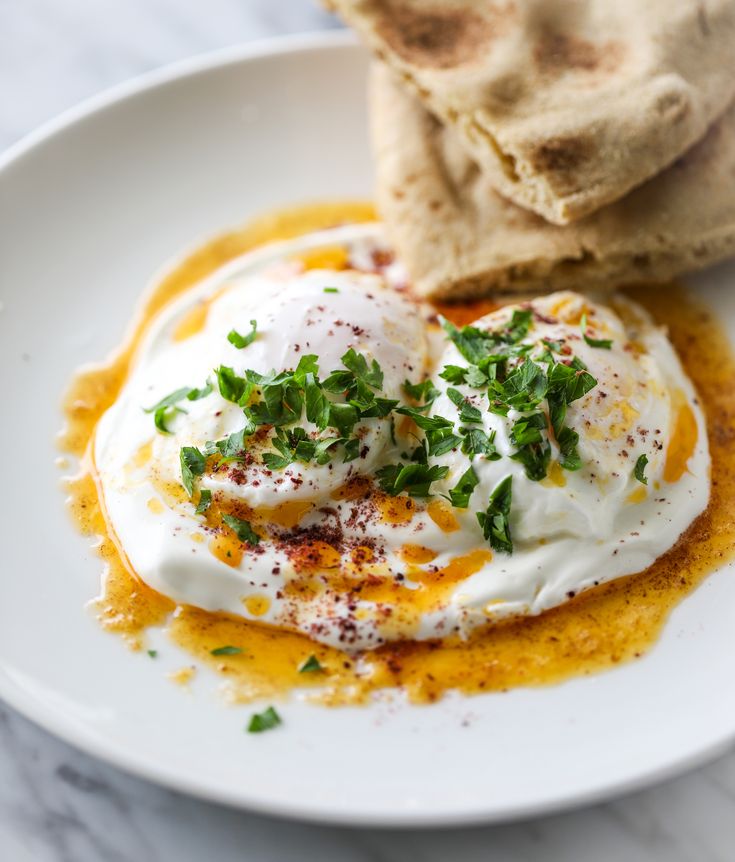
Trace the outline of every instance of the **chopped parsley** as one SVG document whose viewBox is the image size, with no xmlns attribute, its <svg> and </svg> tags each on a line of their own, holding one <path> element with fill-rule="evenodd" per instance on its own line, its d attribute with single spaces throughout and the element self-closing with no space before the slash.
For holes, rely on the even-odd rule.
<svg viewBox="0 0 735 862">
<path fill-rule="evenodd" d="M 461 449 L 464 454 L 468 455 L 471 461 L 476 455 L 480 455 L 492 461 L 498 460 L 502 457 L 495 447 L 494 442 L 496 433 L 493 429 L 488 436 L 482 429 L 476 428 L 460 428 L 459 430 L 462 435 L 461 444 Z"/>
<path fill-rule="evenodd" d="M 356 352 L 353 348 L 350 348 L 341 358 L 343 365 L 354 374 L 356 378 L 363 381 L 375 389 L 381 389 L 383 382 L 383 373 L 377 361 L 374 358 L 369 366 L 364 356 Z"/>
<path fill-rule="evenodd" d="M 200 497 L 195 510 L 195 513 L 199 515 L 204 514 L 210 507 L 212 499 L 212 492 L 208 489 L 202 489 L 200 492 Z"/>
<path fill-rule="evenodd" d="M 264 712 L 253 714 L 247 727 L 247 732 L 252 733 L 258 733 L 272 729 L 283 723 L 281 718 L 273 706 L 269 706 Z"/>
<path fill-rule="evenodd" d="M 508 346 L 517 345 L 528 333 L 532 325 L 533 315 L 531 309 L 515 309 L 509 322 L 505 327 L 499 330 L 490 332 L 471 326 L 465 326 L 460 329 L 446 319 L 441 318 L 441 324 L 450 339 L 455 345 L 462 356 L 473 365 L 482 367 L 482 362 L 495 354 L 502 355 L 507 352 Z"/>
<path fill-rule="evenodd" d="M 251 394 L 254 386 L 245 378 L 235 373 L 231 367 L 227 366 L 219 366 L 215 371 L 218 387 L 220 394 L 225 400 L 244 406 Z"/>
<path fill-rule="evenodd" d="M 446 466 L 431 465 L 427 463 L 413 462 L 387 465 L 377 470 L 376 475 L 379 481 L 380 489 L 392 496 L 396 496 L 405 490 L 411 497 L 425 497 L 430 496 L 430 487 L 432 483 L 444 478 L 450 469 Z"/>
<path fill-rule="evenodd" d="M 404 380 L 403 389 L 406 394 L 418 404 L 422 405 L 425 408 L 431 405 L 439 394 L 439 390 L 434 386 L 431 380 L 427 379 L 419 383 L 413 385 L 409 380 Z"/>
<path fill-rule="evenodd" d="M 184 409 L 176 405 L 183 400 L 196 401 L 209 395 L 213 390 L 212 382 L 208 380 L 203 388 L 182 387 L 172 392 L 151 407 L 143 409 L 145 413 L 154 413 L 154 425 L 160 433 L 171 434 L 168 423 L 177 413 L 187 413 Z"/>
<path fill-rule="evenodd" d="M 588 336 L 587 331 L 588 327 L 586 314 L 583 314 L 581 319 L 580 326 L 585 343 L 594 348 L 611 349 L 613 341 L 609 339 L 596 339 Z"/>
<path fill-rule="evenodd" d="M 324 293 L 329 293 L 333 294 L 338 293 L 340 292 L 338 288 L 336 287 L 324 287 L 323 290 Z"/>
<path fill-rule="evenodd" d="M 242 648 L 230 645 L 226 645 L 210 650 L 211 656 L 231 656 L 243 654 Z"/>
<path fill-rule="evenodd" d="M 466 472 L 461 476 L 454 488 L 449 491 L 449 498 L 453 506 L 457 508 L 467 508 L 472 494 L 479 481 L 479 480 L 474 470 L 471 465 Z"/>
<path fill-rule="evenodd" d="M 512 554 L 513 548 L 509 520 L 512 498 L 512 475 L 508 475 L 498 484 L 490 496 L 487 511 L 477 513 L 477 519 L 483 531 L 484 536 L 494 550 Z"/>
<path fill-rule="evenodd" d="M 154 649 L 151 649 L 147 650 L 147 655 L 152 659 L 154 659 L 158 657 L 158 651 Z"/>
<path fill-rule="evenodd" d="M 173 406 L 156 409 L 154 415 L 154 423 L 157 430 L 163 434 L 170 434 L 172 433 L 168 426 L 169 421 L 177 414 L 187 412 L 177 407 Z"/>
<path fill-rule="evenodd" d="M 251 330 L 244 336 L 234 329 L 229 332 L 226 339 L 235 347 L 238 349 L 242 349 L 250 345 L 255 340 L 257 333 L 257 322 L 254 320 L 250 320 Z"/>
<path fill-rule="evenodd" d="M 389 495 L 431 496 L 433 483 L 446 479 L 450 468 L 430 461 L 457 449 L 469 458 L 500 459 L 494 432 L 482 429 L 483 413 L 479 399 L 487 397 L 487 411 L 512 419 L 510 426 L 511 458 L 523 465 L 527 477 L 537 482 L 546 477 L 555 441 L 560 465 L 567 470 L 580 470 L 579 434 L 566 424 L 567 407 L 598 384 L 579 357 L 570 356 L 564 342 L 546 339 L 522 343 L 533 327 L 533 311 L 528 308 L 516 308 L 507 323 L 492 331 L 470 326 L 458 327 L 442 318 L 442 327 L 468 365 L 445 365 L 439 376 L 450 384 L 444 392 L 457 409 L 455 420 L 428 413 L 441 392 L 430 380 L 402 384 L 409 405 L 383 396 L 384 373 L 377 360 L 350 347 L 341 357 L 341 366 L 321 378 L 318 355 L 302 354 L 295 369 L 262 373 L 249 369 L 240 372 L 223 365 L 215 369 L 217 389 L 223 398 L 243 409 L 245 426 L 219 441 L 207 441 L 203 451 L 191 446 L 180 449 L 182 484 L 192 498 L 197 478 L 204 473 L 208 457 L 215 457 L 214 467 L 233 461 L 253 461 L 249 438 L 264 428 L 270 449 L 258 455 L 267 470 L 280 471 L 295 463 L 326 465 L 339 456 L 345 464 L 361 456 L 363 432 L 355 427 L 365 419 L 387 419 L 395 445 L 395 414 L 407 416 L 417 425 L 415 449 L 401 453 L 400 461 L 380 467 L 374 474 L 381 490 Z M 512 553 L 509 519 L 512 483 L 510 475 L 493 490 L 487 510 L 476 514 L 486 537 L 494 549 Z M 160 431 L 168 432 L 167 423 L 183 399 L 197 400 L 214 390 L 211 380 L 200 390 L 180 388 L 152 407 Z M 456 508 L 467 508 L 479 479 L 471 465 L 447 496 Z M 223 521 L 244 542 L 255 546 L 260 539 L 248 521 L 224 514 Z M 245 336 L 232 329 L 227 339 L 240 350 L 257 338 L 257 323 L 251 320 L 252 329 Z M 211 505 L 212 493 L 204 488 L 200 493 L 195 512 L 202 515 Z M 454 387 L 468 386 L 477 393 L 468 395 Z M 325 292 L 337 292 L 337 288 L 324 287 Z M 581 321 L 587 344 L 586 322 Z"/>
<path fill-rule="evenodd" d="M 223 522 L 233 531 L 241 542 L 254 546 L 258 544 L 260 539 L 257 533 L 253 530 L 249 521 L 240 518 L 229 514 L 224 514 L 222 517 Z"/>
<path fill-rule="evenodd" d="M 581 469 L 582 465 L 582 461 L 577 448 L 579 440 L 579 434 L 568 426 L 564 426 L 557 435 L 557 441 L 560 451 L 560 455 L 559 462 L 563 469 L 574 471 Z"/>
<path fill-rule="evenodd" d="M 299 666 L 298 671 L 300 673 L 314 673 L 323 672 L 324 668 L 318 660 L 315 655 L 311 655 Z"/>
<path fill-rule="evenodd" d="M 182 483 L 189 496 L 193 497 L 195 480 L 204 473 L 206 465 L 206 457 L 198 448 L 190 446 L 181 447 L 180 454 L 180 462 Z"/>
<path fill-rule="evenodd" d="M 468 423 L 477 423 L 481 422 L 482 416 L 481 411 L 473 405 L 455 388 L 449 387 L 446 391 L 448 396 L 459 412 L 459 418 L 461 422 Z"/>
<path fill-rule="evenodd" d="M 204 451 L 207 455 L 219 454 L 220 458 L 219 464 L 244 460 L 246 455 L 245 437 L 253 433 L 255 430 L 254 426 L 249 425 L 237 431 L 218 441 L 207 441 Z"/>
<path fill-rule="evenodd" d="M 648 485 L 648 480 L 645 474 L 645 470 L 648 463 L 648 458 L 645 454 L 638 456 L 634 469 L 634 477 L 640 482 L 645 485 Z"/>
</svg>

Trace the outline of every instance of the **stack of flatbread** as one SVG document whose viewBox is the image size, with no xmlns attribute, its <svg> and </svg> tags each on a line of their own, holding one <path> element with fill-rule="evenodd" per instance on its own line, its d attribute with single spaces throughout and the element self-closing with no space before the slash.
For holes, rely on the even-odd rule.
<svg viewBox="0 0 735 862">
<path fill-rule="evenodd" d="M 379 209 L 419 292 L 432 297 L 463 298 L 504 289 L 550 289 L 613 286 L 625 281 L 664 279 L 735 254 L 735 0 L 329 0 L 330 5 L 361 33 L 376 54 L 370 89 Z"/>
</svg>

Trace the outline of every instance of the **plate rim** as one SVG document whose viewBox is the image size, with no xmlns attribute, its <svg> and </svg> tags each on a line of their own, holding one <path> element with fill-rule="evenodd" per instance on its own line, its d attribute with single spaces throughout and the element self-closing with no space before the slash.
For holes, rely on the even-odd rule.
<svg viewBox="0 0 735 862">
<path fill-rule="evenodd" d="M 274 55 L 312 52 L 360 45 L 357 36 L 346 28 L 309 30 L 305 32 L 264 37 L 194 54 L 153 68 L 106 87 L 57 113 L 0 151 L 0 175 L 24 156 L 60 132 L 113 105 L 178 80 L 183 80 L 214 69 Z"/>
<path fill-rule="evenodd" d="M 729 733 L 700 747 L 691 748 L 679 758 L 642 774 L 627 778 L 601 782 L 595 787 L 545 800 L 488 809 L 479 806 L 441 815 L 431 812 L 398 810 L 391 814 L 336 810 L 326 811 L 317 803 L 262 799 L 239 788 L 216 786 L 192 776 L 177 773 L 126 748 L 118 748 L 88 726 L 80 727 L 73 718 L 46 704 L 32 695 L 9 675 L 0 673 L 0 699 L 43 730 L 82 751 L 135 777 L 196 798 L 269 816 L 330 825 L 391 828 L 443 828 L 512 822 L 587 807 L 670 779 L 714 759 L 729 749 L 735 740 L 735 724 Z M 267 57 L 336 50 L 357 46 L 359 42 L 350 30 L 336 29 L 269 37 L 197 54 L 148 71 L 105 89 L 66 109 L 0 152 L 0 189 L 5 174 L 26 156 L 69 128 L 118 104 L 172 83 L 226 67 Z"/>
</svg>

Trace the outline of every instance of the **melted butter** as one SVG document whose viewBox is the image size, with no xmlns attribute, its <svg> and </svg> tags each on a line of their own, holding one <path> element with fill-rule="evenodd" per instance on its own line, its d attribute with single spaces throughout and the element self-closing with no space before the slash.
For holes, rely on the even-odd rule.
<svg viewBox="0 0 735 862">
<path fill-rule="evenodd" d="M 630 504 L 638 504 L 643 502 L 647 499 L 648 495 L 647 488 L 642 485 L 635 490 L 627 497 L 626 502 Z"/>
<path fill-rule="evenodd" d="M 486 298 L 458 304 L 439 301 L 433 304 L 438 313 L 452 322 L 457 326 L 464 326 L 502 307 L 504 303 L 490 298 Z"/>
<path fill-rule="evenodd" d="M 352 501 L 366 497 L 370 493 L 372 486 L 372 482 L 367 476 L 361 475 L 357 475 L 348 481 L 346 484 L 332 492 L 331 497 L 335 500 L 339 500 Z"/>
<path fill-rule="evenodd" d="M 135 454 L 132 460 L 133 467 L 137 468 L 141 468 L 151 461 L 152 457 L 153 439 L 140 447 Z"/>
<path fill-rule="evenodd" d="M 330 269 L 338 271 L 347 268 L 349 260 L 349 256 L 346 250 L 343 246 L 336 245 L 334 246 L 327 246 L 312 250 L 300 253 L 294 257 L 301 263 L 305 269 Z"/>
<path fill-rule="evenodd" d="M 340 569 L 342 560 L 340 552 L 330 544 L 319 539 L 313 539 L 293 548 L 290 552 L 290 560 L 296 572 L 314 572 L 333 569 Z"/>
<path fill-rule="evenodd" d="M 677 482 L 686 471 L 688 462 L 694 452 L 698 437 L 698 429 L 696 419 L 690 405 L 684 400 L 682 396 L 676 409 L 674 424 L 666 454 L 664 469 L 664 481 L 671 483 Z"/>
<path fill-rule="evenodd" d="M 564 487 L 567 481 L 564 469 L 561 466 L 557 461 L 551 461 L 547 472 L 547 476 L 542 480 L 541 484 L 548 486 Z"/>
<path fill-rule="evenodd" d="M 223 532 L 217 534 L 211 538 L 208 544 L 208 548 L 210 552 L 215 558 L 229 566 L 236 568 L 240 565 L 243 555 L 243 545 L 233 533 Z"/>
<path fill-rule="evenodd" d="M 254 617 L 260 617 L 266 614 L 270 607 L 270 600 L 267 596 L 259 595 L 250 595 L 243 602 L 244 605 L 249 614 Z"/>
<path fill-rule="evenodd" d="M 394 497 L 384 494 L 378 494 L 375 501 L 381 518 L 384 522 L 393 525 L 401 525 L 409 523 L 413 518 L 416 512 L 416 503 L 412 498 L 405 496 L 400 496 Z"/>
<path fill-rule="evenodd" d="M 154 514 L 162 514 L 165 508 L 163 504 L 160 499 L 156 497 L 151 497 L 147 502 L 147 508 Z"/>
<path fill-rule="evenodd" d="M 172 335 L 173 341 L 183 341 L 202 331 L 205 327 L 212 304 L 229 289 L 227 285 L 215 291 L 216 292 L 199 302 L 180 319 L 173 331 Z"/>
<path fill-rule="evenodd" d="M 645 571 L 596 588 L 541 616 L 496 623 L 465 641 L 449 638 L 441 642 L 403 641 L 365 652 L 357 659 L 293 633 L 226 615 L 173 604 L 137 579 L 107 526 L 90 458 L 83 460 L 80 474 L 67 482 L 72 514 L 87 534 L 99 536 L 98 550 L 105 564 L 102 595 L 94 602 L 101 624 L 138 647 L 147 628 L 164 624 L 171 639 L 224 677 L 232 701 L 281 696 L 297 688 L 314 689 L 318 701 L 334 705 L 365 702 L 375 690 L 401 686 L 415 702 L 433 701 L 452 688 L 467 693 L 502 690 L 515 686 L 547 684 L 612 667 L 642 654 L 655 643 L 670 611 L 716 567 L 732 556 L 735 539 L 735 366 L 728 341 L 711 314 L 682 291 L 668 285 L 660 288 L 637 287 L 632 296 L 647 307 L 659 323 L 665 325 L 698 392 L 707 417 L 715 481 L 708 509 L 669 552 Z M 115 399 L 125 379 L 133 352 L 150 320 L 165 304 L 228 260 L 261 243 L 323 228 L 332 224 L 373 219 L 373 210 L 368 204 L 335 204 L 275 213 L 243 229 L 218 238 L 191 255 L 148 292 L 122 350 L 107 363 L 77 376 L 65 403 L 67 423 L 61 442 L 66 451 L 81 455 L 90 442 L 96 421 Z M 371 572 L 370 567 L 351 578 L 340 567 L 329 571 L 329 585 L 377 602 L 400 602 L 397 612 L 384 618 L 380 629 L 388 635 L 397 618 L 410 623 L 447 588 L 441 579 L 432 583 L 419 559 L 407 562 L 406 578 L 417 579 L 413 588 Z M 438 308 L 459 326 L 500 306 L 492 300 Z M 689 460 L 672 451 L 687 452 L 686 417 L 680 433 L 676 428 L 671 441 L 672 474 Z M 326 589 L 315 574 L 306 573 L 288 584 L 285 591 L 297 594 Z M 356 481 L 340 490 L 335 499 L 356 500 L 365 495 L 368 485 Z M 444 581 L 464 577 L 474 564 L 453 561 L 444 568 Z M 323 674 L 299 674 L 298 668 L 313 654 L 325 669 Z M 452 510 L 432 501 L 438 524 L 451 527 Z M 226 643 L 243 649 L 240 655 L 213 658 L 210 651 Z M 219 534 L 225 552 L 227 532 Z M 140 466 L 151 459 L 148 450 Z"/>
<path fill-rule="evenodd" d="M 433 585 L 438 584 L 445 586 L 455 584 L 478 572 L 492 560 L 493 554 L 488 548 L 474 550 L 465 555 L 459 556 L 450 561 L 446 566 L 435 571 L 430 570 L 412 574 L 411 578 L 425 584 Z"/>
<path fill-rule="evenodd" d="M 168 677 L 173 683 L 183 687 L 188 687 L 196 673 L 196 668 L 192 666 L 188 666 L 179 669 L 168 674 Z"/>
<path fill-rule="evenodd" d="M 432 499 L 427 506 L 427 513 L 431 519 L 443 532 L 448 533 L 456 532 L 460 529 L 460 525 L 451 506 L 444 500 L 438 497 Z"/>
<path fill-rule="evenodd" d="M 421 564 L 430 562 L 438 555 L 434 551 L 421 545 L 411 544 L 406 544 L 399 550 L 399 555 L 405 562 L 415 564 Z"/>
<path fill-rule="evenodd" d="M 78 475 L 66 480 L 65 485 L 69 493 L 68 501 L 71 514 L 84 535 L 97 537 L 96 551 L 104 563 L 101 595 L 91 603 L 101 625 L 107 630 L 122 635 L 132 648 L 141 649 L 143 642 L 143 635 L 146 629 L 162 624 L 174 609 L 174 603 L 150 588 L 136 577 L 123 551 L 118 546 L 113 533 L 108 531 L 102 503 L 102 496 L 94 481 L 91 463 L 85 458 Z"/>
<path fill-rule="evenodd" d="M 285 528 L 290 529 L 296 527 L 305 515 L 314 508 L 314 503 L 307 501 L 300 501 L 285 501 L 275 507 L 270 508 L 264 507 L 258 508 L 255 513 L 257 519 L 264 523 L 274 523 Z"/>
</svg>

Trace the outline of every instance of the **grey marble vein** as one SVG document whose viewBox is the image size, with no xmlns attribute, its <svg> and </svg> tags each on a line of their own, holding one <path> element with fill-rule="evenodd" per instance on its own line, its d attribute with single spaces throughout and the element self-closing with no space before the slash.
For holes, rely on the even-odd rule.
<svg viewBox="0 0 735 862">
<path fill-rule="evenodd" d="M 353 830 L 280 822 L 193 800 L 131 777 L 56 740 L 9 709 L 0 705 L 0 862 L 217 862 L 447 862 L 537 862 L 730 862 L 735 859 L 735 754 L 730 754 L 707 767 L 653 789 L 581 811 L 498 827 L 428 831 Z M 188 55 L 263 36 L 335 26 L 335 21 L 308 0 L 0 0 L 0 149 L 75 102 L 128 77 Z"/>
</svg>

